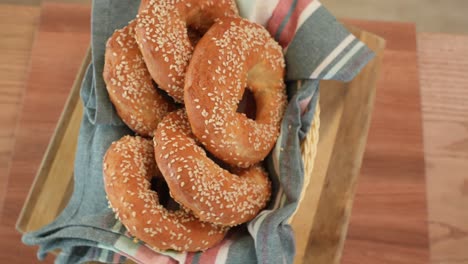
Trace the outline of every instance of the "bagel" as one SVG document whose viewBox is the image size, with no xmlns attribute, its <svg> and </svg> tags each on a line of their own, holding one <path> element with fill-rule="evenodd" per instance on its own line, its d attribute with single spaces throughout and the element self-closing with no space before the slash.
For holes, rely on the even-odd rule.
<svg viewBox="0 0 468 264">
<path fill-rule="evenodd" d="M 198 43 L 186 72 L 184 100 L 187 114 L 193 133 L 205 147 L 212 154 L 228 164 L 246 168 L 263 160 L 273 147 L 279 134 L 281 121 L 287 102 L 284 80 L 285 66 L 282 49 L 271 37 L 266 29 L 259 25 L 240 18 L 228 18 L 215 23 Z M 236 111 L 246 88 L 252 92 L 256 105 L 256 114 L 254 119 L 250 119 L 244 114 Z"/>
<path fill-rule="evenodd" d="M 190 211 L 201 220 L 225 226 L 234 226 L 248 221 L 254 218 L 260 210 L 264 208 L 271 195 L 271 183 L 265 170 L 259 164 L 248 169 L 238 170 L 237 175 L 233 174 L 221 167 L 209 158 L 201 146 L 197 145 L 197 141 L 191 132 L 185 111 L 181 109 L 167 115 L 158 126 L 153 138 L 156 162 L 170 189 L 172 198 Z"/>
<path fill-rule="evenodd" d="M 138 12 L 139 13 L 146 9 L 149 5 L 151 0 L 141 0 L 140 3 L 139 7 Z"/>
<path fill-rule="evenodd" d="M 151 185 L 150 181 L 153 176 L 158 174 L 154 158 L 153 145 L 151 140 L 138 137 L 126 136 L 111 144 L 104 158 L 103 168 L 105 189 L 110 206 L 118 218 L 130 233 L 157 250 L 164 250 L 171 249 L 181 251 L 196 251 L 205 250 L 213 246 L 223 239 L 228 228 L 202 222 L 184 210 L 170 211 L 165 208 L 159 203 L 158 194 L 150 189 Z"/>
<path fill-rule="evenodd" d="M 121 30 L 116 30 L 107 42 L 106 47 L 103 76 L 110 99 L 114 106 L 118 114 L 126 125 L 135 132 L 143 136 L 151 136 L 156 128 L 160 120 L 170 111 L 174 109 L 173 103 L 157 91 L 153 84 L 152 79 L 147 69 L 144 61 L 134 37 L 134 27 L 136 23 L 135 20 Z"/>
<path fill-rule="evenodd" d="M 156 83 L 178 102 L 183 102 L 184 82 L 185 73 L 195 45 L 198 40 L 217 19 L 223 19 L 227 17 L 235 17 L 239 15 L 234 0 L 187 0 L 183 1 L 179 0 L 166 1 L 150 0 L 145 0 L 141 5 L 137 20 L 138 24 L 136 28 L 136 38 L 150 73 Z"/>
</svg>

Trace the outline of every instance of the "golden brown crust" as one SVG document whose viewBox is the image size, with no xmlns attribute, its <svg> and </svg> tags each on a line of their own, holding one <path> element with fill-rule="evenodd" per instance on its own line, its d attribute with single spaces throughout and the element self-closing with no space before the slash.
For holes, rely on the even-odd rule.
<svg viewBox="0 0 468 264">
<path fill-rule="evenodd" d="M 180 251 L 195 251 L 204 250 L 213 246 L 223 239 L 228 229 L 213 224 L 201 222 L 192 215 L 182 210 L 169 211 L 159 204 L 157 193 L 150 189 L 150 179 L 155 174 L 157 169 L 154 158 L 153 144 L 150 140 L 139 137 L 126 136 L 111 144 L 105 156 L 103 167 L 105 188 L 110 205 L 119 219 L 129 232 L 152 247 L 159 250 L 173 249 Z"/>
<path fill-rule="evenodd" d="M 232 174 L 228 171 L 223 169 L 207 156 L 202 147 L 198 146 L 195 138 L 190 131 L 190 127 L 185 112 L 181 109 L 167 115 L 159 125 L 154 137 L 155 157 L 158 165 L 171 191 L 171 195 L 177 202 L 190 210 L 201 220 L 227 226 L 237 225 L 248 221 L 254 218 L 260 210 L 264 208 L 269 199 L 271 192 L 271 185 L 266 172 L 258 165 L 241 171 L 236 175 Z"/>
<path fill-rule="evenodd" d="M 139 13 L 148 8 L 149 5 L 151 0 L 141 0 L 140 3 L 139 10 L 138 8 L 138 13 Z"/>
<path fill-rule="evenodd" d="M 271 37 L 267 31 L 259 25 L 240 18 L 223 19 L 213 25 L 197 45 L 187 71 L 185 82 L 185 104 L 188 117 L 194 134 L 213 155 L 227 163 L 244 168 L 255 164 L 264 159 L 274 145 L 279 134 L 281 121 L 287 101 L 283 77 L 284 73 L 284 60 L 281 48 Z M 245 114 L 235 112 L 246 87 L 252 91 L 255 98 L 257 111 L 255 120 L 247 118 Z"/>
<path fill-rule="evenodd" d="M 186 68 L 193 52 L 193 45 L 188 33 L 187 25 L 192 28 L 203 33 L 213 24 L 215 20 L 227 17 L 235 17 L 239 15 L 234 0 L 173 0 L 169 1 L 149 0 L 149 4 L 145 3 L 146 9 L 143 8 L 138 15 L 138 24 L 136 30 L 136 37 L 150 73 L 157 84 L 178 102 L 183 102 L 183 93 L 184 79 Z"/>
<path fill-rule="evenodd" d="M 106 44 L 105 62 L 103 75 L 109 97 L 123 121 L 134 131 L 139 134 L 145 136 L 151 136 L 156 128 L 160 120 L 170 111 L 174 109 L 173 103 L 158 93 L 152 82 L 152 79 L 147 69 L 141 54 L 134 38 L 134 27 L 136 22 L 132 20 L 129 25 L 120 30 L 116 30 Z"/>
</svg>

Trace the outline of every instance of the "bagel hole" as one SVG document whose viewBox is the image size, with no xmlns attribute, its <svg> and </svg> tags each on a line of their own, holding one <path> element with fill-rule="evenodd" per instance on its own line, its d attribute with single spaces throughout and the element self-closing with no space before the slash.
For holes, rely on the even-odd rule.
<svg viewBox="0 0 468 264">
<path fill-rule="evenodd" d="M 162 96 L 166 101 L 170 102 L 170 104 L 177 105 L 178 105 L 172 97 L 165 91 L 159 88 L 159 87 L 154 80 L 152 80 L 153 86 L 158 94 Z"/>
<path fill-rule="evenodd" d="M 175 211 L 180 209 L 179 205 L 170 195 L 169 187 L 162 176 L 158 177 L 153 177 L 151 180 L 151 189 L 157 193 L 158 195 L 159 203 L 168 210 L 171 211 Z"/>
<path fill-rule="evenodd" d="M 206 148 L 201 142 L 197 141 L 196 142 L 196 143 L 199 147 L 203 149 L 203 150 L 206 154 L 206 157 L 210 159 L 223 169 L 229 171 L 231 171 L 231 166 L 215 156 L 209 151 Z"/>
<path fill-rule="evenodd" d="M 240 168 L 235 166 L 230 165 L 219 159 L 209 152 L 205 150 L 207 154 L 208 159 L 209 158 L 217 164 L 218 166 L 232 174 L 237 175 L 239 175 L 242 171 L 246 170 L 244 168 Z"/>
<path fill-rule="evenodd" d="M 187 28 L 187 32 L 190 42 L 193 47 L 195 47 L 200 40 L 204 34 L 204 33 L 206 33 L 192 25 L 188 25 Z"/>
<path fill-rule="evenodd" d="M 193 7 L 188 11 L 186 18 L 186 22 L 187 34 L 192 46 L 195 47 L 199 41 L 212 25 L 214 21 L 213 15 L 207 10 L 203 11 L 197 7 Z"/>
<path fill-rule="evenodd" d="M 231 174 L 235 174 L 239 173 L 243 169 L 232 166 L 225 162 L 215 156 L 210 152 L 201 144 L 198 145 L 205 151 L 207 158 L 209 158 L 210 159 L 220 167 L 225 170 L 231 173 Z"/>
<path fill-rule="evenodd" d="M 223 169 L 229 171 L 231 171 L 231 166 L 221 160 L 205 149 L 204 149 L 208 158 L 215 162 L 215 163 Z"/>
<path fill-rule="evenodd" d="M 249 119 L 255 120 L 256 118 L 256 103 L 254 95 L 251 90 L 247 87 L 244 92 L 243 96 L 238 105 L 237 112 L 245 114 Z"/>
</svg>

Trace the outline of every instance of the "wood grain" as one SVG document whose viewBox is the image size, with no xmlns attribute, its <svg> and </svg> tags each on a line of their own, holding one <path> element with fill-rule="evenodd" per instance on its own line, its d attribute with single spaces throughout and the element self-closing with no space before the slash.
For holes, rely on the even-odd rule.
<svg viewBox="0 0 468 264">
<path fill-rule="evenodd" d="M 83 61 L 67 100 L 57 126 L 40 165 L 31 189 L 23 207 L 17 223 L 17 229 L 22 232 L 36 230 L 53 221 L 66 206 L 73 191 L 73 187 L 74 183 L 73 179 L 75 155 L 80 127 L 83 116 L 83 108 L 79 93 L 82 81 L 91 58 L 90 50 L 89 50 Z M 30 221 L 34 219 L 37 221 Z"/>
<path fill-rule="evenodd" d="M 425 166 L 423 152 L 422 129 L 422 121 L 416 49 L 416 32 L 413 24 L 375 21 L 367 22 L 348 20 L 346 22 L 370 31 L 387 40 L 387 47 L 384 54 L 382 73 L 378 85 L 374 111 L 359 182 L 357 188 L 353 211 L 343 254 L 343 263 L 413 263 L 429 263 L 429 250 L 426 201 Z"/>
<path fill-rule="evenodd" d="M 321 95 L 320 99 L 321 111 L 320 117 L 321 121 L 319 133 L 319 140 L 317 148 L 317 155 L 313 167 L 313 173 L 310 177 L 309 187 L 314 190 L 305 192 L 304 196 L 297 210 L 295 217 L 291 222 L 295 235 L 296 250 L 295 263 L 306 263 L 306 252 L 309 245 L 309 236 L 299 235 L 302 233 L 312 230 L 324 184 L 327 173 L 326 173 L 330 163 L 334 145 L 344 107 L 345 95 L 342 83 L 329 81 L 326 88 L 329 92 Z M 320 89 L 325 90 L 323 86 Z"/>
<path fill-rule="evenodd" d="M 48 143 L 69 92 L 77 71 L 89 44 L 90 12 L 89 6 L 75 5 L 45 4 L 42 8 L 41 20 L 31 52 L 29 77 L 26 86 L 26 91 L 23 101 L 22 113 L 16 131 L 16 143 L 14 149 L 10 175 L 6 191 L 0 190 L 5 196 L 5 203 L 1 213 L 0 236 L 0 263 L 37 263 L 36 255 L 37 247 L 30 247 L 21 243 L 21 234 L 14 228 L 15 223 Z M 25 22 L 33 18 L 34 14 L 28 6 L 17 6 L 18 10 L 6 10 L 2 4 L 0 13 L 11 11 L 11 17 L 17 16 L 17 20 L 12 19 L 8 27 L 19 32 L 12 34 L 12 47 L 17 46 L 18 51 L 9 53 L 8 61 L 1 60 L 2 64 L 10 71 L 22 69 L 20 65 L 22 56 L 26 56 L 26 61 L 29 53 L 21 49 L 31 49 L 20 41 L 28 41 L 26 26 L 20 28 L 20 21 Z M 53 256 L 49 256 L 44 263 L 53 263 Z M 24 33 L 23 40 L 17 34 Z M 10 130 L 15 127 L 11 123 Z M 39 15 L 38 8 L 36 19 Z M 18 26 L 15 30 L 14 23 Z M 55 13 L 54 17 L 49 13 Z"/>
<path fill-rule="evenodd" d="M 16 135 L 16 143 L 13 155 L 10 177 L 2 214 L 2 223 L 13 226 L 15 223 L 26 195 L 29 189 L 53 131 L 64 106 L 65 100 L 69 93 L 78 69 L 89 45 L 90 13 L 90 6 L 65 4 L 53 4 L 45 3 L 42 8 L 41 20 L 31 56 L 31 70 L 26 90 L 23 108 Z"/>
<path fill-rule="evenodd" d="M 328 82 L 321 82 L 321 98 L 320 103 L 322 111 L 321 118 L 320 142 L 317 150 L 318 154 L 311 179 L 311 183 L 299 208 L 299 213 L 292 223 L 293 228 L 296 232 L 297 259 L 302 259 L 304 263 L 339 263 L 346 235 L 357 180 L 367 139 L 367 134 L 371 118 L 377 79 L 383 54 L 384 42 L 380 37 L 354 28 L 353 33 L 377 53 L 377 57 L 365 67 L 359 75 L 350 83 Z M 295 228 L 295 222 L 299 222 L 301 228 Z M 309 237 L 303 234 L 311 229 Z"/>
<path fill-rule="evenodd" d="M 0 12 L 0 48 L 1 52 L 0 69 L 0 153 L 0 212 L 1 210 L 6 190 L 10 161 L 13 148 L 14 132 L 17 120 L 17 116 L 20 109 L 24 87 L 24 81 L 27 75 L 27 71 L 29 63 L 29 55 L 36 26 L 39 16 L 39 8 L 35 7 L 24 7 L 8 5 L 1 5 Z"/>
<path fill-rule="evenodd" d="M 468 103 L 468 41 L 468 36 L 424 33 L 418 35 L 418 44 L 423 116 L 424 120 L 424 139 L 429 212 L 429 224 L 431 248 L 431 264 L 455 264 L 468 263 L 468 197 Z"/>
</svg>

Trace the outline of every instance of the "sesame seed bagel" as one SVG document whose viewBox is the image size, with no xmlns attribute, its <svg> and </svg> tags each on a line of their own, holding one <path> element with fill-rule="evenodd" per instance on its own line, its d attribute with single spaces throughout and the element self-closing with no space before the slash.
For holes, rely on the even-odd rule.
<svg viewBox="0 0 468 264">
<path fill-rule="evenodd" d="M 204 149 L 197 144 L 197 140 L 192 133 L 184 110 L 180 109 L 167 115 L 158 126 L 157 130 L 154 134 L 154 145 L 156 161 L 169 187 L 173 199 L 196 215 L 200 220 L 226 226 L 238 225 L 254 218 L 260 210 L 264 208 L 271 195 L 271 183 L 265 170 L 259 165 L 253 166 L 248 169 L 243 169 L 234 174 L 222 168 L 208 157 Z"/>
<path fill-rule="evenodd" d="M 287 101 L 283 77 L 285 72 L 285 67 L 282 49 L 262 26 L 239 18 L 232 18 L 216 22 L 198 43 L 187 71 L 185 82 L 185 104 L 192 131 L 209 152 L 226 163 L 236 166 L 246 168 L 263 160 L 273 147 L 279 134 L 280 125 Z M 246 87 L 252 92 L 256 103 L 256 111 L 255 120 L 249 118 L 243 113 L 238 113 L 237 109 Z"/>
<path fill-rule="evenodd" d="M 158 250 L 174 249 L 180 251 L 194 251 L 205 250 L 213 246 L 223 239 L 228 229 L 208 223 L 201 222 L 192 215 L 183 210 L 169 211 L 158 202 L 158 194 L 150 189 L 151 185 L 150 181 L 153 176 L 157 174 L 157 168 L 154 158 L 153 144 L 151 140 L 138 137 L 125 136 L 111 145 L 106 153 L 103 166 L 105 190 L 111 207 L 119 219 L 129 232 L 152 247 Z"/>
<path fill-rule="evenodd" d="M 134 27 L 136 22 L 132 21 L 129 25 L 120 30 L 116 30 L 107 42 L 106 47 L 103 76 L 110 99 L 124 123 L 137 133 L 144 136 L 151 136 L 156 128 L 160 120 L 170 111 L 174 109 L 173 103 L 167 98 L 161 95 L 154 86 L 151 78 L 137 44 L 134 38 Z"/>
<path fill-rule="evenodd" d="M 136 37 L 150 73 L 156 83 L 178 102 L 183 102 L 184 80 L 186 69 L 193 52 L 194 46 L 202 34 L 213 24 L 216 19 L 222 19 L 226 17 L 235 17 L 239 15 L 234 0 L 168 0 L 164 1 L 156 0 L 145 0 L 140 7 L 140 11 L 137 18 L 138 24 L 136 30 Z"/>
<path fill-rule="evenodd" d="M 138 12 L 139 13 L 146 9 L 146 7 L 147 9 L 149 5 L 151 0 L 141 0 L 140 3 L 139 7 Z"/>
</svg>

